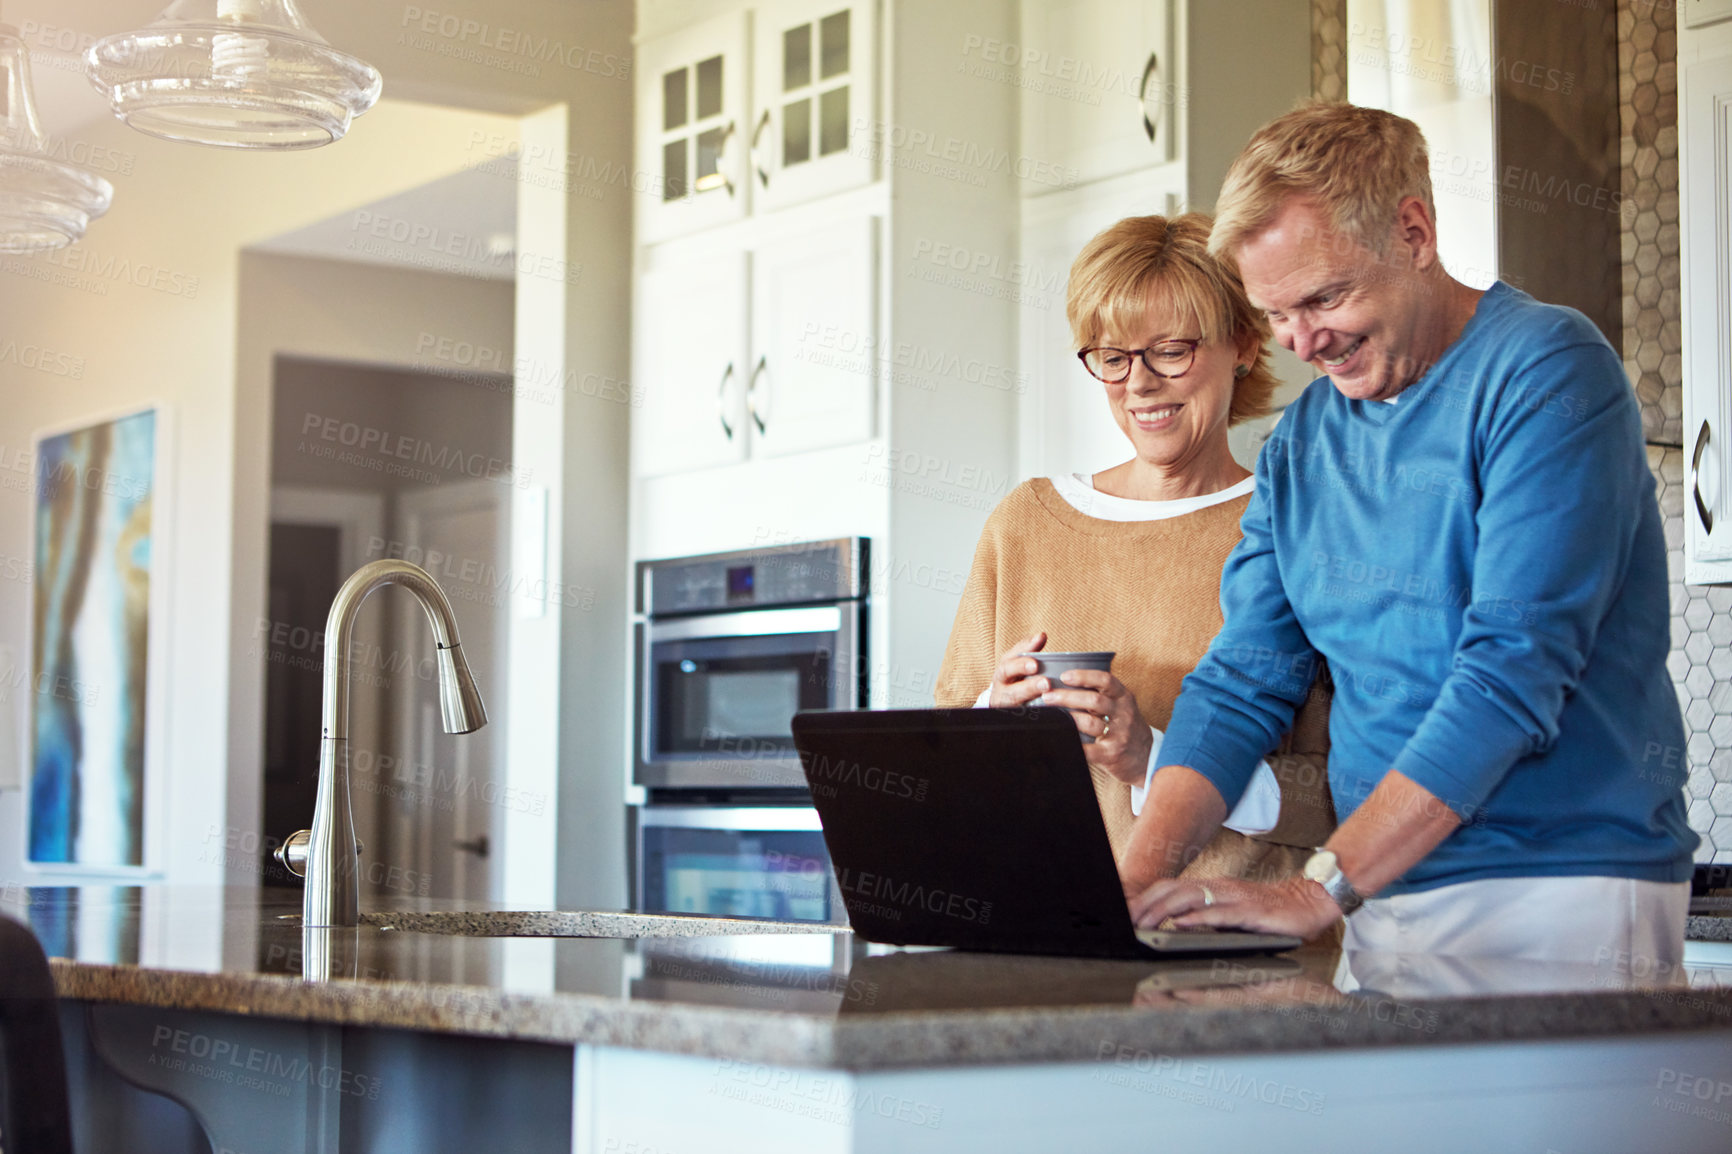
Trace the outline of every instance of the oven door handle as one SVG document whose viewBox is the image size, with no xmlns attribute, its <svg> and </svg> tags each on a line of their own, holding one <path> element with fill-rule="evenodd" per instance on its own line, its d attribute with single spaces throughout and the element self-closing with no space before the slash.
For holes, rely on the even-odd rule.
<svg viewBox="0 0 1732 1154">
<path fill-rule="evenodd" d="M 797 806 L 773 807 L 743 807 L 726 805 L 706 806 L 670 806 L 646 805 L 639 809 L 639 828 L 688 828 L 744 831 L 820 831 L 822 827 L 817 811 L 813 808 Z"/>
<path fill-rule="evenodd" d="M 835 632 L 842 626 L 842 611 L 840 606 L 831 606 L 727 612 L 696 617 L 651 621 L 646 628 L 647 641 L 652 645 L 660 642 L 698 638 L 713 638 Z"/>
</svg>

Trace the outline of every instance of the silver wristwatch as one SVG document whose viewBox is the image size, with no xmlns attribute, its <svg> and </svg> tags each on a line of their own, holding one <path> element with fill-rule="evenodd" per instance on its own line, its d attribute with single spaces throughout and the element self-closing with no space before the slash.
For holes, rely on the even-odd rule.
<svg viewBox="0 0 1732 1154">
<path fill-rule="evenodd" d="M 1302 871 L 1305 878 L 1319 883 L 1340 908 L 1344 917 L 1353 914 L 1365 901 L 1365 896 L 1356 891 L 1341 870 L 1337 856 L 1334 852 L 1326 849 L 1319 849 L 1307 860 Z"/>
</svg>

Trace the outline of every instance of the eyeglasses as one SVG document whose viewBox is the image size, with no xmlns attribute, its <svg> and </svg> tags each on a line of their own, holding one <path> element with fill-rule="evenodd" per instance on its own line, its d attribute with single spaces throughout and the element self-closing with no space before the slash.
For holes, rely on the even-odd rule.
<svg viewBox="0 0 1732 1154">
<path fill-rule="evenodd" d="M 1129 379 L 1135 359 L 1140 356 L 1146 368 L 1155 375 L 1165 378 L 1177 378 L 1183 376 L 1193 364 L 1197 347 L 1203 341 L 1199 339 L 1170 339 L 1142 349 L 1123 349 L 1107 347 L 1091 347 L 1079 351 L 1078 356 L 1089 373 L 1104 383 L 1119 384 Z"/>
</svg>

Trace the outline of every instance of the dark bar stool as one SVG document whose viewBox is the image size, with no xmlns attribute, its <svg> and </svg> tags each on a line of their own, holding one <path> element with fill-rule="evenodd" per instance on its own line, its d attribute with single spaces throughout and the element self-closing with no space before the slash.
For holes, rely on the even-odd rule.
<svg viewBox="0 0 1732 1154">
<path fill-rule="evenodd" d="M 0 1151 L 4 1154 L 73 1154 L 65 1064 L 56 996 L 46 956 L 30 929 L 15 921 L 0 916 Z"/>
</svg>

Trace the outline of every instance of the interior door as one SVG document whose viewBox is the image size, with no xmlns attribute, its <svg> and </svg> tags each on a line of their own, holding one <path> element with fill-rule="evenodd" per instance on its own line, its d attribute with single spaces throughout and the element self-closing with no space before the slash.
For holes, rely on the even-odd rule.
<svg viewBox="0 0 1732 1154">
<path fill-rule="evenodd" d="M 398 496 L 397 513 L 403 555 L 432 574 L 452 603 L 462 646 L 489 713 L 488 725 L 473 734 L 454 736 L 443 733 L 433 637 L 419 603 L 405 594 L 381 594 L 396 597 L 394 647 L 404 660 L 387 661 L 400 764 L 391 771 L 404 848 L 370 867 L 369 879 L 384 893 L 491 901 L 495 884 L 492 867 L 502 815 L 511 798 L 500 793 L 497 780 L 503 777 L 508 692 L 506 683 L 507 608 L 516 592 L 509 566 L 508 485 L 484 479 L 405 493 Z"/>
<path fill-rule="evenodd" d="M 266 695 L 263 769 L 264 833 L 258 870 L 264 883 L 300 887 L 271 856 L 276 840 L 312 824 L 319 770 L 325 626 L 335 592 L 353 571 L 376 556 L 371 547 L 384 537 L 385 497 L 373 492 L 274 485 L 272 492 L 267 618 L 254 625 L 247 656 L 266 662 Z M 350 741 L 370 749 L 379 745 L 386 731 L 385 704 L 374 677 L 351 677 L 349 720 Z M 357 835 L 368 847 L 383 844 L 378 793 L 352 772 L 351 809 Z M 384 613 L 362 613 L 355 622 L 355 646 L 361 653 L 383 653 L 388 632 Z"/>
<path fill-rule="evenodd" d="M 859 216 L 816 231 L 785 236 L 761 245 L 752 255 L 752 326 L 754 361 L 745 389 L 754 456 L 775 456 L 864 441 L 871 438 L 876 382 L 885 359 L 876 324 L 876 218 Z"/>
</svg>

